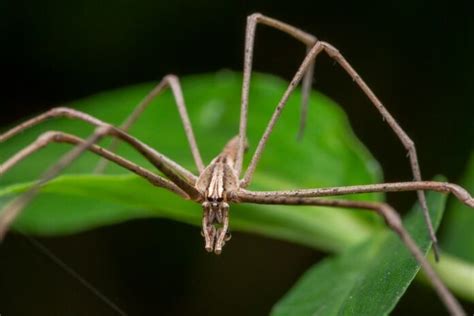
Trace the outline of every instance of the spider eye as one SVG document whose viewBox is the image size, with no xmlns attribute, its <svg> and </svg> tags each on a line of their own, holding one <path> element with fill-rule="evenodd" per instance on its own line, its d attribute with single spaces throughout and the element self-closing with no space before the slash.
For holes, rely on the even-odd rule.
<svg viewBox="0 0 474 316">
<path fill-rule="evenodd" d="M 222 199 L 224 198 L 220 197 L 216 199 L 217 202 L 221 202 L 224 200 Z"/>
</svg>

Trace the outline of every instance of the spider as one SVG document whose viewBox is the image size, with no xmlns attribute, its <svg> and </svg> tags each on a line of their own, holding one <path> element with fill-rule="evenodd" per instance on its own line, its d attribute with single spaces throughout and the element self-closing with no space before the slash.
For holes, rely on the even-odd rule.
<svg viewBox="0 0 474 316">
<path fill-rule="evenodd" d="M 54 108 L 23 123 L 0 135 L 0 143 L 29 128 L 51 118 L 65 117 L 85 122 L 96 127 L 95 132 L 85 139 L 62 132 L 46 132 L 31 144 L 18 152 L 0 166 L 1 175 L 26 157 L 53 142 L 72 144 L 76 146 L 44 173 L 37 182 L 21 195 L 8 203 L 0 214 L 0 237 L 4 236 L 9 227 L 22 210 L 38 193 L 42 185 L 55 177 L 85 151 L 90 151 L 104 158 L 97 166 L 96 171 L 101 172 L 109 161 L 121 166 L 149 181 L 153 185 L 159 187 L 200 204 L 203 210 L 202 231 L 206 251 L 220 254 L 229 237 L 229 212 L 231 204 L 240 203 L 327 206 L 371 210 L 382 216 L 386 223 L 399 237 L 425 271 L 442 301 L 451 314 L 461 315 L 465 314 L 460 305 L 438 277 L 404 227 L 399 216 L 393 208 L 385 203 L 336 199 L 325 199 L 321 197 L 374 192 L 417 191 L 418 196 L 437 259 L 437 241 L 429 215 L 424 191 L 429 190 L 450 193 L 470 207 L 474 207 L 474 199 L 462 188 L 454 184 L 422 180 L 414 143 L 399 125 L 363 80 L 335 47 L 293 26 L 255 12 L 247 18 L 244 65 L 239 133 L 227 143 L 220 154 L 205 166 L 201 157 L 186 108 L 179 80 L 175 75 L 168 75 L 147 95 L 119 128 L 80 111 L 64 107 Z M 247 189 L 272 131 L 282 112 L 289 97 L 302 80 L 303 92 L 299 137 L 304 132 L 308 98 L 311 88 L 315 59 L 321 52 L 325 52 L 341 66 L 368 97 L 398 137 L 408 152 L 412 171 L 415 181 L 405 182 L 282 191 L 252 191 Z M 256 28 L 258 24 L 266 25 L 286 33 L 305 44 L 307 48 L 307 54 L 278 104 L 258 144 L 247 169 L 243 172 L 243 155 L 247 148 L 246 132 L 250 81 Z M 199 175 L 194 174 L 164 155 L 129 134 L 128 130 L 154 98 L 169 86 L 172 91 Z M 119 140 L 129 144 L 157 168 L 163 175 L 159 175 L 120 156 L 114 152 Z M 112 137 L 113 141 L 109 148 L 101 147 L 95 143 L 107 136 Z"/>
</svg>

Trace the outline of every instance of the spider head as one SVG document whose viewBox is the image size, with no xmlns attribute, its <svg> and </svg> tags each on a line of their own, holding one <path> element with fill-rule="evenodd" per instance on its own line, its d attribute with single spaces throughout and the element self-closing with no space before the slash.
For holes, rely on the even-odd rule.
<svg viewBox="0 0 474 316">
<path fill-rule="evenodd" d="M 230 240 L 231 236 L 228 230 L 228 223 L 229 219 L 228 215 L 229 205 L 222 197 L 215 198 L 209 197 L 202 203 L 203 209 L 202 232 L 205 242 L 205 249 L 209 252 L 213 252 L 216 254 L 220 254 L 225 243 Z"/>
</svg>

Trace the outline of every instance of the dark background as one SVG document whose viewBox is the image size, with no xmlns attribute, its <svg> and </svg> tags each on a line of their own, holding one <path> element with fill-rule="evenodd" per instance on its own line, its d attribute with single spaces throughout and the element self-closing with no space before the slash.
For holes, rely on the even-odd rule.
<svg viewBox="0 0 474 316">
<path fill-rule="evenodd" d="M 56 105 L 108 89 L 146 81 L 157 81 L 169 72 L 181 75 L 216 71 L 223 68 L 242 69 L 245 22 L 248 14 L 258 11 L 300 27 L 337 47 L 372 88 L 417 144 L 423 176 L 427 179 L 440 173 L 457 182 L 474 146 L 473 100 L 474 79 L 474 22 L 472 5 L 467 1 L 357 1 L 344 3 L 339 1 L 260 1 L 258 5 L 248 1 L 124 1 L 31 1 L 0 1 L 0 66 L 3 82 L 0 87 L 0 126 L 6 126 Z M 308 267 L 323 255 L 308 248 L 235 232 L 232 243 L 220 258 L 204 253 L 197 228 L 164 220 L 140 220 L 64 238 L 41 239 L 47 246 L 131 315 L 264 315 Z M 10 234 L 0 249 L 0 314 L 8 315 L 113 315 L 114 312 L 35 250 L 20 235 Z M 318 59 L 315 87 L 338 101 L 349 114 L 355 131 L 383 165 L 386 181 L 411 179 L 405 151 L 370 103 L 338 66 L 325 57 Z M 276 74 L 289 79 L 300 63 L 304 50 L 301 45 L 282 34 L 261 26 L 257 32 L 255 69 Z M 433 292 L 422 285 L 414 283 L 393 314 L 444 314 L 444 309 Z M 413 203 L 413 196 L 389 196 L 389 201 L 403 210 Z M 157 239 L 156 231 L 165 232 L 166 239 Z"/>
</svg>

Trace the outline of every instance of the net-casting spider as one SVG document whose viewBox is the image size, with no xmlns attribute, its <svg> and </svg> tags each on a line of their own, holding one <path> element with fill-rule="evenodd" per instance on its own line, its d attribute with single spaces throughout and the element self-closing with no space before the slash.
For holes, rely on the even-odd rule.
<svg viewBox="0 0 474 316">
<path fill-rule="evenodd" d="M 384 203 L 321 198 L 329 196 L 374 192 L 417 191 L 436 256 L 437 242 L 428 212 L 424 191 L 429 190 L 451 193 L 468 206 L 474 207 L 474 199 L 463 188 L 450 183 L 422 181 L 414 143 L 403 130 L 367 85 L 336 48 L 297 28 L 277 20 L 257 13 L 248 17 L 246 30 L 244 68 L 239 134 L 228 142 L 221 153 L 205 168 L 194 136 L 178 78 L 172 75 L 166 76 L 137 107 L 120 128 L 111 125 L 87 114 L 70 108 L 54 108 L 15 127 L 0 136 L 1 143 L 26 129 L 51 118 L 64 117 L 84 121 L 96 127 L 95 132 L 86 139 L 60 132 L 47 132 L 1 165 L 0 170 L 2 174 L 28 156 L 52 142 L 68 143 L 76 146 L 54 165 L 28 190 L 5 206 L 0 216 L 0 236 L 4 235 L 12 222 L 39 191 L 42 185 L 56 176 L 85 151 L 90 151 L 106 159 L 101 161 L 96 171 L 102 170 L 107 160 L 115 163 L 146 179 L 154 185 L 171 191 L 185 199 L 191 199 L 203 207 L 202 230 L 206 250 L 220 254 L 224 245 L 228 240 L 229 208 L 232 203 L 248 203 L 294 205 L 306 205 L 351 208 L 373 211 L 382 216 L 389 227 L 397 234 L 425 271 L 442 301 L 452 314 L 461 315 L 465 314 L 461 306 L 435 273 L 416 244 L 403 226 L 400 218 L 393 208 Z M 302 116 L 300 134 L 304 128 L 307 101 L 311 86 L 315 59 L 320 52 L 325 52 L 345 70 L 372 102 L 398 137 L 408 152 L 414 181 L 406 182 L 283 191 L 251 191 L 247 189 L 269 137 L 289 97 L 301 80 L 303 88 Z M 249 91 L 256 26 L 260 23 L 289 34 L 307 46 L 307 54 L 277 106 L 260 140 L 249 165 L 241 179 L 244 152 L 247 146 L 246 135 Z M 199 175 L 195 175 L 169 158 L 130 135 L 126 132 L 153 99 L 167 86 L 172 90 Z M 151 162 L 164 176 L 159 175 L 136 164 L 114 153 L 118 140 L 128 143 Z M 98 146 L 97 142 L 105 136 L 114 137 L 113 143 L 109 149 Z"/>
</svg>

